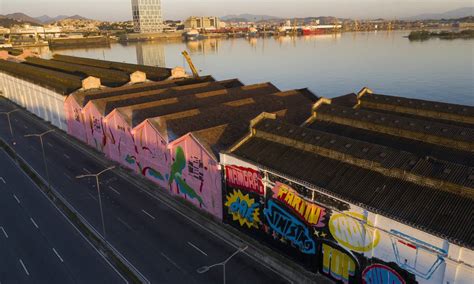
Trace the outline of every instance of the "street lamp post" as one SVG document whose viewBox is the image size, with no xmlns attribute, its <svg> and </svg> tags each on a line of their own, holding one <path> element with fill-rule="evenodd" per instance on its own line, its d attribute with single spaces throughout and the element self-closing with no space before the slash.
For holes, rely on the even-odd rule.
<svg viewBox="0 0 474 284">
<path fill-rule="evenodd" d="M 103 235 L 105 241 L 107 244 L 105 225 L 103 211 L 101 199 L 100 185 L 99 180 L 99 176 L 105 173 L 106 172 L 111 170 L 115 168 L 115 166 L 112 166 L 96 174 L 90 174 L 77 176 L 76 178 L 79 179 L 90 177 L 95 177 L 96 181 L 98 195 L 100 212 L 101 216 L 102 225 Z"/>
<path fill-rule="evenodd" d="M 212 268 L 218 266 L 222 266 L 223 268 L 223 283 L 225 284 L 226 282 L 226 264 L 236 255 L 241 252 L 245 251 L 248 247 L 249 246 L 245 246 L 245 247 L 240 248 L 231 255 L 226 259 L 223 261 L 219 263 L 214 264 L 209 266 L 204 266 L 197 269 L 197 273 L 202 274 L 207 272 Z"/>
<path fill-rule="evenodd" d="M 39 134 L 31 134 L 23 136 L 25 137 L 39 137 L 42 150 L 43 159 L 46 173 L 48 185 L 48 188 L 51 189 L 50 178 L 47 163 L 45 153 L 43 140 L 43 136 L 55 131 L 56 130 L 53 129 L 49 130 Z"/>
<path fill-rule="evenodd" d="M 19 111 L 19 109 L 14 109 L 14 110 L 7 112 L 0 112 L 0 114 L 3 114 L 7 116 L 8 124 L 9 124 L 9 128 L 12 140 L 14 140 L 13 130 L 12 127 L 10 117 L 11 114 L 15 112 Z M 14 141 L 13 142 L 14 144 Z"/>
</svg>

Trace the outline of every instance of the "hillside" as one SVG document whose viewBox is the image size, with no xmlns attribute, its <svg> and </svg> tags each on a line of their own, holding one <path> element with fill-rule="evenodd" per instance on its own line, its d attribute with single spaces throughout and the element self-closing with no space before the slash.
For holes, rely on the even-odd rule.
<svg viewBox="0 0 474 284">
<path fill-rule="evenodd" d="M 405 18 L 405 20 L 426 20 L 433 19 L 431 20 L 449 19 L 466 18 L 464 17 L 474 16 L 474 7 L 463 7 L 465 8 L 461 8 L 449 11 L 442 13 L 427 13 Z"/>
<path fill-rule="evenodd" d="M 222 19 L 220 20 L 231 22 L 255 22 L 262 21 L 275 20 L 279 20 L 282 18 L 267 15 L 263 15 L 245 14 L 242 14 L 238 15 L 227 15 L 219 18 Z"/>
</svg>

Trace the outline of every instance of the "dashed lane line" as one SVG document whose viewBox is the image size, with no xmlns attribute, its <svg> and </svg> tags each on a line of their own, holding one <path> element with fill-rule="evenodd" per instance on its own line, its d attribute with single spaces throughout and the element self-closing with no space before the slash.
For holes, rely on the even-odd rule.
<svg viewBox="0 0 474 284">
<path fill-rule="evenodd" d="M 21 203 L 17 196 L 14 194 L 13 196 L 19 205 Z"/>
<path fill-rule="evenodd" d="M 120 192 L 119 192 L 114 188 L 111 186 L 109 186 L 109 190 L 110 189 L 115 193 L 118 195 L 120 195 Z"/>
<path fill-rule="evenodd" d="M 5 185 L 6 183 L 6 182 L 4 178 L 2 177 L 0 177 L 0 179 Z"/>
<path fill-rule="evenodd" d="M 59 259 L 60 261 L 64 263 L 64 261 L 57 251 L 56 250 L 54 247 L 53 250 L 56 255 Z"/>
<path fill-rule="evenodd" d="M 179 270 L 183 272 L 186 272 L 178 265 L 169 257 L 162 252 L 161 253 L 161 254 L 165 259 Z"/>
<path fill-rule="evenodd" d="M 30 218 L 31 221 L 36 228 L 39 229 L 39 227 L 36 222 L 35 222 L 33 218 Z"/>
<path fill-rule="evenodd" d="M 0 229 L 3 233 L 5 237 L 5 238 L 9 238 L 7 233 L 3 227 L 0 227 Z"/>
<path fill-rule="evenodd" d="M 156 220 L 156 218 L 146 211 L 142 209 L 142 212 L 151 218 L 151 219 Z"/>
<path fill-rule="evenodd" d="M 19 258 L 19 261 L 25 272 L 28 277 L 30 275 L 29 272 L 24 263 L 21 258 L 20 260 Z"/>
<path fill-rule="evenodd" d="M 208 256 L 207 253 L 206 253 L 195 245 L 193 243 L 189 242 L 188 241 L 188 245 L 189 245 L 195 249 L 202 254 L 206 256 Z"/>
</svg>

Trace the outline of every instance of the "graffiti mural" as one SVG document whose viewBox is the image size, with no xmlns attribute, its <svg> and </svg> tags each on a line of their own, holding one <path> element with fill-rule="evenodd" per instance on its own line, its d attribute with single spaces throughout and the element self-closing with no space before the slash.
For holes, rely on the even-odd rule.
<svg viewBox="0 0 474 284">
<path fill-rule="evenodd" d="M 143 176 L 147 176 L 148 175 L 158 180 L 163 181 L 164 179 L 163 175 L 158 171 L 150 167 L 142 167 L 140 163 L 137 161 L 136 157 L 131 155 L 127 155 L 125 159 L 126 162 L 130 165 L 135 165 L 138 167 L 139 171 Z"/>
<path fill-rule="evenodd" d="M 329 276 L 335 280 L 340 281 L 344 283 L 351 283 L 350 279 L 356 275 L 356 271 L 358 266 L 358 262 L 353 255 L 341 248 L 337 248 L 333 245 L 328 243 L 323 243 L 321 248 L 322 260 L 322 273 Z"/>
<path fill-rule="evenodd" d="M 308 199 L 309 200 L 313 200 L 318 203 L 327 205 L 329 207 L 334 208 L 340 211 L 347 211 L 350 209 L 350 205 L 347 203 L 322 194 L 314 194 L 314 192 L 308 188 L 279 176 L 275 175 L 271 173 L 267 173 L 270 182 L 275 183 L 279 182 L 288 185 L 300 195 Z"/>
<path fill-rule="evenodd" d="M 365 268 L 362 274 L 363 283 L 370 284 L 406 284 L 405 280 L 393 269 L 387 266 L 380 264 L 374 264 Z"/>
<path fill-rule="evenodd" d="M 248 194 L 244 194 L 239 190 L 235 190 L 227 196 L 227 200 L 224 205 L 229 208 L 228 209 L 229 214 L 231 214 L 234 221 L 238 221 L 241 227 L 245 225 L 249 228 L 253 227 L 258 229 L 260 221 L 260 203 L 256 202 L 256 200 L 251 198 Z"/>
<path fill-rule="evenodd" d="M 182 148 L 178 146 L 176 149 L 175 159 L 171 167 L 168 183 L 171 188 L 172 183 L 176 183 L 179 192 L 183 194 L 191 199 L 195 199 L 199 201 L 200 206 L 205 206 L 203 200 L 192 187 L 187 184 L 185 180 L 182 176 L 183 175 L 183 171 L 186 167 L 186 160 L 184 152 Z"/>
<path fill-rule="evenodd" d="M 273 200 L 269 200 L 267 204 L 267 208 L 264 209 L 264 213 L 266 220 L 272 231 L 286 240 L 290 241 L 294 245 L 299 248 L 300 251 L 306 254 L 316 254 L 316 243 L 312 238 L 309 230 L 306 225 L 284 209 Z"/>
<path fill-rule="evenodd" d="M 313 203 L 307 201 L 300 197 L 296 191 L 290 187 L 284 184 L 277 182 L 275 186 L 272 190 L 273 194 L 273 198 L 281 201 L 294 210 L 302 219 L 306 221 L 309 225 L 317 227 L 323 227 L 326 225 L 323 223 L 326 212 L 325 208 L 319 206 Z"/>
<path fill-rule="evenodd" d="M 263 196 L 264 192 L 264 188 L 260 172 L 249 168 L 237 166 L 226 166 L 225 171 L 226 169 L 226 181 L 229 186 L 244 189 L 248 191 L 257 193 Z"/>
<path fill-rule="evenodd" d="M 332 235 L 337 242 L 347 248 L 357 252 L 366 252 L 371 250 L 378 245 L 380 238 L 380 234 L 377 230 L 373 229 L 370 223 L 364 224 L 361 220 L 365 219 L 362 214 L 354 212 L 347 212 L 343 213 L 338 213 L 331 216 L 329 223 L 329 229 Z"/>
<path fill-rule="evenodd" d="M 432 245 L 402 233 L 396 230 L 391 230 L 391 240 L 394 253 L 398 265 L 399 265 L 404 269 L 424 279 L 429 280 L 435 271 L 445 262 L 443 256 L 447 255 L 447 252 L 441 248 Z M 427 248 L 436 252 L 436 253 L 429 252 Z M 424 262 L 417 261 L 422 258 Z"/>
</svg>

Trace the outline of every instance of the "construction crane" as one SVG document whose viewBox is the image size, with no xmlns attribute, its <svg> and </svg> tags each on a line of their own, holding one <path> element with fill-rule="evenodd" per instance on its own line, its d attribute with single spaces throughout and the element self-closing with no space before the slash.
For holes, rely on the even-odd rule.
<svg viewBox="0 0 474 284">
<path fill-rule="evenodd" d="M 200 77 L 198 71 L 194 65 L 191 58 L 188 53 L 187 51 L 183 51 L 182 54 L 186 60 L 193 74 L 193 77 L 197 79 L 201 78 Z"/>
</svg>

